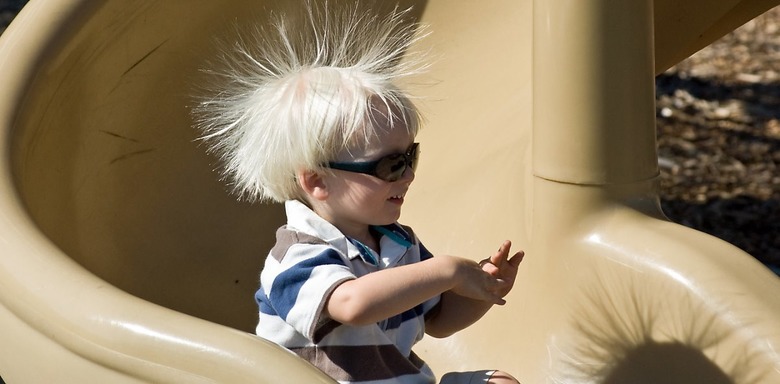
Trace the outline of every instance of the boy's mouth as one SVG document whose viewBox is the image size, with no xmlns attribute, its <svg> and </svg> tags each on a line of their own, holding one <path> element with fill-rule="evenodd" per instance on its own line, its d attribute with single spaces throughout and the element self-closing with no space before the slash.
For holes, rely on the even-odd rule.
<svg viewBox="0 0 780 384">
<path fill-rule="evenodd" d="M 404 198 L 405 194 L 400 194 L 398 195 L 392 196 L 387 200 L 390 200 L 392 202 L 402 202 Z"/>
</svg>

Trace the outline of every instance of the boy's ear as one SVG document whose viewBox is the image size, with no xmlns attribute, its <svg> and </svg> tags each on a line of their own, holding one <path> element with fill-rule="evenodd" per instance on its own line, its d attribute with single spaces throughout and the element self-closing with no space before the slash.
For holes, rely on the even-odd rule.
<svg viewBox="0 0 780 384">
<path fill-rule="evenodd" d="M 328 198 L 328 191 L 326 183 L 322 175 L 312 171 L 300 171 L 297 175 L 298 182 L 305 194 L 313 199 L 322 201 Z"/>
</svg>

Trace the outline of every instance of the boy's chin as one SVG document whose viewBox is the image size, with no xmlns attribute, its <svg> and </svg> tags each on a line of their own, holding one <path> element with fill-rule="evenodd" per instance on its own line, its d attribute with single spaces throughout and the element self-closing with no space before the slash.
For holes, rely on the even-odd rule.
<svg viewBox="0 0 780 384">
<path fill-rule="evenodd" d="M 375 226 L 385 226 L 395 224 L 398 220 L 398 218 L 394 219 L 396 220 L 384 221 L 378 221 L 375 223 L 371 225 Z"/>
<path fill-rule="evenodd" d="M 387 217 L 382 220 L 377 220 L 375 224 L 372 225 L 379 226 L 383 226 L 390 225 L 395 223 L 399 220 L 400 216 L 400 211 L 399 214 L 390 216 Z"/>
</svg>

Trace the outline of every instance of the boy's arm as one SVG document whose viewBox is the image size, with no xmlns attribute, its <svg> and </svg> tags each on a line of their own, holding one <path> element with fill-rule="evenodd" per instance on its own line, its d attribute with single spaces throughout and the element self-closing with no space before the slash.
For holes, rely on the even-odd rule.
<svg viewBox="0 0 780 384">
<path fill-rule="evenodd" d="M 329 297 L 325 309 L 327 315 L 340 323 L 354 325 L 365 325 L 378 322 L 408 310 L 433 297 L 447 291 L 452 291 L 461 296 L 489 303 L 502 303 L 506 282 L 486 272 L 475 261 L 449 256 L 438 256 L 421 262 L 374 272 L 340 284 Z"/>
<path fill-rule="evenodd" d="M 504 301 L 496 303 L 479 300 L 462 296 L 452 291 L 443 292 L 439 305 L 426 321 L 426 333 L 434 337 L 447 337 L 469 326 L 478 320 L 495 304 L 504 305 Z M 507 283 L 501 293 L 501 297 L 506 296 L 513 286 L 519 265 L 525 254 L 521 251 L 508 258 L 511 242 L 505 241 L 495 255 L 479 263 L 484 271 Z"/>
<path fill-rule="evenodd" d="M 493 303 L 466 298 L 449 291 L 442 293 L 441 300 L 430 316 L 426 319 L 425 326 L 425 333 L 436 338 L 442 338 L 447 337 L 469 326 L 478 320 L 492 307 Z"/>
</svg>

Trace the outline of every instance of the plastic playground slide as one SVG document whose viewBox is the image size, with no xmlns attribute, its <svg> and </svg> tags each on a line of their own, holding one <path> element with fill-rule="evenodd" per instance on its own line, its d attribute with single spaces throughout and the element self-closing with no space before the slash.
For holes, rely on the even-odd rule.
<svg viewBox="0 0 780 384">
<path fill-rule="evenodd" d="M 780 383 L 780 279 L 751 257 L 723 241 L 667 221 L 658 205 L 653 92 L 654 76 L 780 1 L 696 0 L 489 0 L 405 0 L 434 33 L 423 44 L 439 56 L 423 86 L 415 88 L 428 121 L 419 137 L 424 155 L 402 217 L 433 251 L 483 259 L 505 238 L 527 252 L 518 281 L 505 306 L 495 308 L 477 324 L 447 339 L 425 339 L 415 350 L 438 372 L 496 366 L 528 383 Z M 284 217 L 281 206 L 238 203 L 215 172 L 216 162 L 197 141 L 190 115 L 202 68 L 216 53 L 214 38 L 230 39 L 236 31 L 264 23 L 269 12 L 292 4 L 283 0 L 133 0 L 31 0 L 0 38 L 0 361 L 0 375 L 6 383 L 201 383 L 327 383 L 333 381 L 292 354 L 252 335 L 257 315 L 253 297 L 263 260 Z M 331 1 L 333 6 L 350 6 L 346 1 Z"/>
</svg>

